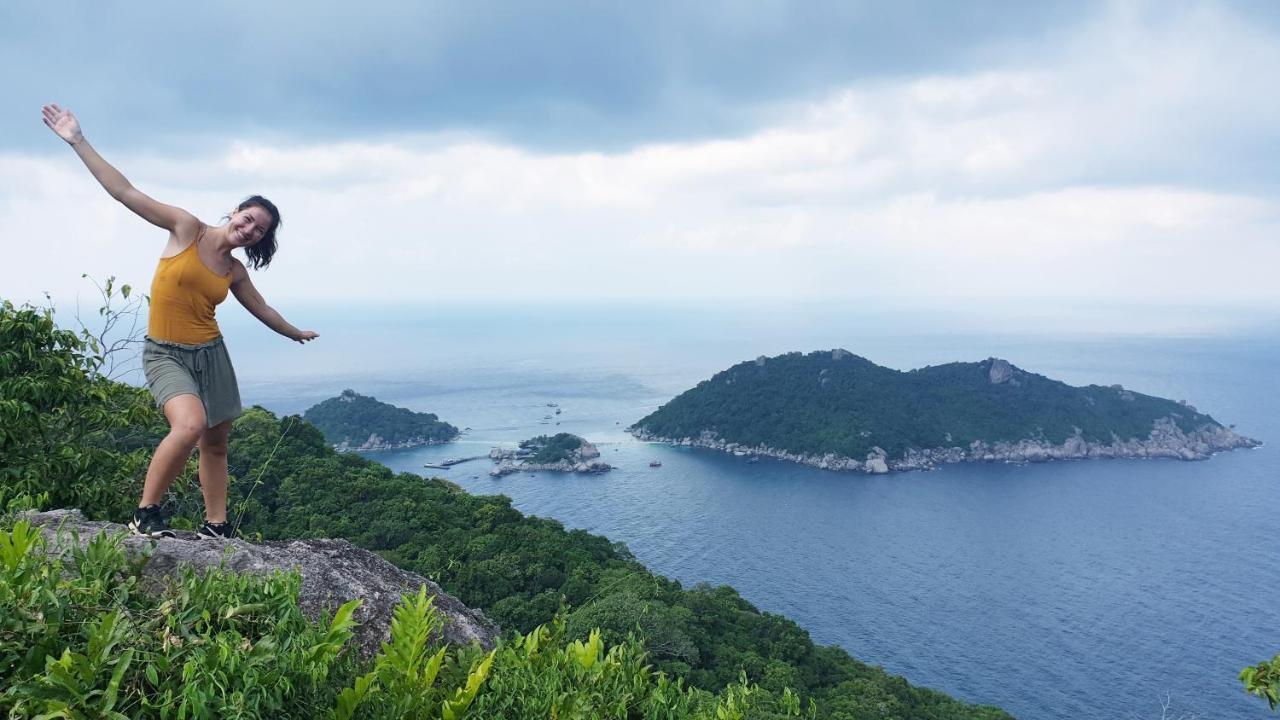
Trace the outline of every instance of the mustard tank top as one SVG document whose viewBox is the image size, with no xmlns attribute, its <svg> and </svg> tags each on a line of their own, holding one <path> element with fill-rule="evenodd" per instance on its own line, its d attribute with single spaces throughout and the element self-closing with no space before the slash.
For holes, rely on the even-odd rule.
<svg viewBox="0 0 1280 720">
<path fill-rule="evenodd" d="M 205 265 L 198 255 L 197 246 L 203 235 L 203 230 L 200 237 L 179 254 L 160 259 L 152 283 L 147 335 L 153 338 L 187 344 L 201 344 L 216 339 L 221 334 L 215 318 L 215 307 L 226 298 L 231 282 L 231 274 L 219 275 Z"/>
</svg>

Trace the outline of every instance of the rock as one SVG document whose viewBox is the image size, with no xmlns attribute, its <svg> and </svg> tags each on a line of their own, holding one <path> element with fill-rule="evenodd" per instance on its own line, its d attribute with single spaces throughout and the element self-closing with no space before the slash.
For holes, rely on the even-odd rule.
<svg viewBox="0 0 1280 720">
<path fill-rule="evenodd" d="M 392 613 L 404 594 L 416 593 L 424 584 L 443 620 L 443 641 L 456 644 L 476 643 L 492 649 L 501 631 L 479 610 L 469 608 L 422 576 L 398 568 L 376 554 L 341 540 L 324 539 L 253 543 L 238 539 L 227 541 L 198 539 L 194 532 L 175 531 L 179 537 L 154 539 L 132 535 L 123 524 L 86 520 L 77 509 L 22 514 L 43 531 L 50 551 L 67 555 L 75 531 L 81 548 L 101 532 L 120 533 L 126 553 L 135 560 L 154 544 L 154 548 L 143 569 L 144 586 L 155 592 L 184 565 L 201 570 L 221 567 L 233 572 L 268 575 L 275 571 L 298 570 L 303 578 L 298 604 L 309 618 L 327 623 L 336 607 L 356 597 L 363 601 L 354 616 L 360 623 L 353 638 L 365 658 L 374 655 L 389 638 Z"/>
<path fill-rule="evenodd" d="M 766 356 L 761 355 L 755 360 L 755 364 L 759 367 L 763 367 L 767 360 Z"/>
<path fill-rule="evenodd" d="M 506 460 L 490 471 L 490 476 L 499 477 L 519 472 L 572 472 L 594 474 L 601 473 L 614 469 L 611 465 L 597 461 L 582 461 L 574 462 L 567 460 L 561 460 L 554 463 L 531 463 L 527 462 L 516 464 Z"/>
<path fill-rule="evenodd" d="M 884 451 L 876 446 L 873 452 L 868 454 L 864 467 L 866 472 L 876 474 L 888 473 L 889 469 Z"/>
<path fill-rule="evenodd" d="M 505 460 L 492 469 L 489 474 L 494 477 L 499 477 L 518 472 L 520 468 L 509 460 Z"/>
<path fill-rule="evenodd" d="M 838 361 L 848 357 L 852 357 L 852 353 L 844 349 L 838 348 L 832 350 L 832 361 Z"/>
<path fill-rule="evenodd" d="M 1004 360 L 996 358 L 990 358 L 989 380 L 993 384 L 1001 384 L 1014 378 L 1014 367 L 1008 362 Z"/>
</svg>

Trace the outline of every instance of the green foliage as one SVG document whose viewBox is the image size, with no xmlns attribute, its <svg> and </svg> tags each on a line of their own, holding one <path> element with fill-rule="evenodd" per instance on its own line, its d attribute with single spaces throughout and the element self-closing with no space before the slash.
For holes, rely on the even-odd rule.
<svg viewBox="0 0 1280 720">
<path fill-rule="evenodd" d="M 306 621 L 296 603 L 301 579 L 295 574 L 254 577 L 213 570 L 201 575 L 185 569 L 157 594 L 142 591 L 140 566 L 126 560 L 119 536 L 99 534 L 82 548 L 74 541 L 70 564 L 47 552 L 45 537 L 22 520 L 9 532 L 0 532 L 0 688 L 0 710 L 10 717 L 129 718 L 311 718 L 334 703 L 330 679 L 350 676 L 350 661 L 340 654 L 351 636 L 353 603 L 341 608 L 328 628 Z"/>
<path fill-rule="evenodd" d="M 81 507 L 92 516 L 120 519 L 131 512 L 151 449 L 168 430 L 145 390 L 114 382 L 99 372 L 105 360 L 97 345 L 71 331 L 59 329 L 53 321 L 53 311 L 2 301 L 0 305 L 0 503 L 13 509 L 22 506 Z"/>
<path fill-rule="evenodd" d="M 1273 712 L 1280 703 L 1280 653 L 1270 660 L 1261 662 L 1256 665 L 1243 669 L 1239 675 L 1239 679 L 1245 686 L 1245 690 L 1249 693 L 1265 699 Z"/>
<path fill-rule="evenodd" d="M 415 597 L 407 597 L 395 610 L 391 626 L 391 637 L 375 660 L 373 669 L 357 678 L 353 686 L 340 693 L 334 713 L 337 720 L 350 720 L 358 710 L 361 718 L 395 718 L 421 716 L 430 708 L 447 706 L 444 689 L 435 685 L 445 657 L 445 647 L 432 653 L 430 641 L 440 631 L 441 621 L 423 587 Z M 464 711 L 470 700 L 469 696 L 464 702 L 461 698 L 453 707 L 453 712 Z"/>
<path fill-rule="evenodd" d="M 678 674 L 686 674 L 690 668 L 699 665 L 700 651 L 690 635 L 696 632 L 697 622 L 689 608 L 681 606 L 673 607 L 662 600 L 652 597 L 642 597 L 633 591 L 626 589 L 609 594 L 576 609 L 569 615 L 568 626 L 571 636 L 584 636 L 593 628 L 603 630 L 609 643 L 620 643 L 633 633 L 643 638 L 650 655 L 662 668 Z"/>
<path fill-rule="evenodd" d="M 473 710 L 476 717 L 520 719 L 533 717 L 598 719 L 605 718 L 703 719 L 816 717 L 817 708 L 811 703 L 802 703 L 794 693 L 773 694 L 741 678 L 718 695 L 687 687 L 684 682 L 649 667 L 642 644 L 633 636 L 612 647 L 602 639 L 600 631 L 591 631 L 586 640 L 568 640 L 563 619 L 558 616 L 552 623 L 536 627 L 527 635 L 516 635 L 491 654 L 494 669 L 483 693 L 475 698 Z"/>
<path fill-rule="evenodd" d="M 440 421 L 434 413 L 419 413 L 385 403 L 347 389 L 340 396 L 326 400 L 305 411 L 304 418 L 320 430 L 329 443 L 336 444 L 346 441 L 357 445 L 361 444 L 372 434 L 376 434 L 386 442 L 394 444 L 406 442 L 441 442 L 453 439 L 460 433 L 454 425 Z"/>
<path fill-rule="evenodd" d="M 342 605 L 327 628 L 304 620 L 297 606 L 298 575 L 240 576 L 213 569 L 202 576 L 185 570 L 158 595 L 142 591 L 137 567 L 126 562 L 119 537 L 101 533 L 73 555 L 71 565 L 48 553 L 44 536 L 24 520 L 9 531 L 0 533 L 0 699 L 0 711 L 14 718 L 315 718 L 395 720 L 402 718 L 648 718 L 703 720 L 801 717 L 803 704 L 793 692 L 773 694 L 741 679 L 718 696 L 688 688 L 647 666 L 642 646 L 633 638 L 610 648 L 594 630 L 586 641 L 566 640 L 562 618 L 525 636 L 515 635 L 487 654 L 476 647 L 436 646 L 442 621 L 423 588 L 396 607 L 389 640 L 374 659 L 360 668 L 347 649 L 358 600 Z"/>
<path fill-rule="evenodd" d="M 1110 444 L 1113 434 L 1123 439 L 1146 438 L 1157 418 L 1171 417 L 1184 432 L 1217 423 L 1209 416 L 1173 401 L 1097 385 L 1079 388 L 1016 369 L 1014 380 L 993 385 L 988 377 L 992 362 L 954 363 L 903 372 L 879 366 L 858 356 L 816 352 L 805 355 L 797 352 L 734 366 L 695 386 L 636 423 L 634 427 L 664 438 L 697 438 L 707 430 L 723 441 L 810 454 L 836 453 L 861 460 L 877 446 L 895 458 L 909 448 L 968 447 L 971 443 L 1041 439 L 1060 445 L 1078 429 L 1085 440 Z"/>
<path fill-rule="evenodd" d="M 530 451 L 534 454 L 527 458 L 527 462 L 538 464 L 550 464 L 565 460 L 576 463 L 579 459 L 579 451 L 586 441 L 581 437 L 568 433 L 559 433 L 552 436 L 541 435 L 521 442 L 518 446 L 524 450 Z"/>
</svg>

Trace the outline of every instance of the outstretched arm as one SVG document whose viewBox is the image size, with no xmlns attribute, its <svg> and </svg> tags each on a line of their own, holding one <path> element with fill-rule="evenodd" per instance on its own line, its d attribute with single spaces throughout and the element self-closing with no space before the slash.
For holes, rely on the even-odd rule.
<svg viewBox="0 0 1280 720">
<path fill-rule="evenodd" d="M 83 136 L 78 121 L 70 111 L 62 109 L 56 104 L 42 106 L 44 124 L 70 144 L 94 176 L 112 197 L 149 222 L 176 233 L 181 226 L 197 227 L 199 220 L 184 210 L 158 202 L 133 187 L 124 175 L 102 158 Z"/>
<path fill-rule="evenodd" d="M 253 285 L 245 266 L 236 260 L 233 264 L 231 289 L 236 298 L 249 312 L 266 325 L 278 333 L 300 343 L 317 338 L 318 334 L 312 331 L 303 331 L 290 324 L 275 310 L 268 305 Z"/>
</svg>

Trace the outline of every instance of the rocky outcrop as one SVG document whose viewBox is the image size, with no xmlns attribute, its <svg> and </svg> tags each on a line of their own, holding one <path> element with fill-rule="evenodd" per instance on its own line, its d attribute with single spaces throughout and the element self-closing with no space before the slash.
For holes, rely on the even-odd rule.
<svg viewBox="0 0 1280 720">
<path fill-rule="evenodd" d="M 995 358 L 989 358 L 990 367 L 988 373 L 989 379 L 992 384 L 1000 384 L 1011 381 L 1016 385 L 1015 372 L 1015 367 L 1006 360 Z"/>
<path fill-rule="evenodd" d="M 536 463 L 528 461 L 539 453 L 537 447 L 526 445 L 537 441 L 545 441 L 542 437 L 527 441 L 518 448 L 506 448 L 496 447 L 491 449 L 489 457 L 499 464 L 489 472 L 491 476 L 498 477 L 523 471 L 533 472 L 538 471 L 592 473 L 601 473 L 613 469 L 609 464 L 595 460 L 601 455 L 597 447 L 583 438 L 566 433 L 555 436 L 559 438 L 568 438 L 579 444 L 568 453 L 569 457 L 550 462 Z"/>
<path fill-rule="evenodd" d="M 439 445 L 449 443 L 453 440 L 438 440 L 416 437 L 397 442 L 392 442 L 384 439 L 376 433 L 371 433 L 368 439 L 361 444 L 356 445 L 346 440 L 332 445 L 333 449 L 338 452 L 389 450 L 394 449 L 405 449 L 430 445 Z"/>
<path fill-rule="evenodd" d="M 562 460 L 555 463 L 540 464 L 536 463 L 516 463 L 509 461 L 504 461 L 490 471 L 490 476 L 499 477 L 519 472 L 551 471 L 556 472 L 601 473 L 613 469 L 611 465 L 601 462 L 573 462 L 566 460 Z"/>
<path fill-rule="evenodd" d="M 404 594 L 415 593 L 425 585 L 443 619 L 442 640 L 460 645 L 475 642 L 492 649 L 500 629 L 479 610 L 469 608 L 424 577 L 398 568 L 377 555 L 344 541 L 327 539 L 253 543 L 238 539 L 226 541 L 197 538 L 193 532 L 176 531 L 178 538 L 153 539 L 132 535 L 124 526 L 112 523 L 86 520 L 78 510 L 57 510 L 24 515 L 47 536 L 49 551 L 65 555 L 74 541 L 85 547 L 91 538 L 103 532 L 122 534 L 125 551 L 136 559 L 151 551 L 143 569 L 145 585 L 155 592 L 184 565 L 200 570 L 220 568 L 239 573 L 268 575 L 276 571 L 298 570 L 303 580 L 298 604 L 309 618 L 327 621 L 338 606 L 357 597 L 363 601 L 354 617 L 360 622 L 354 638 L 364 656 L 372 656 L 388 638 L 392 613 Z"/>
<path fill-rule="evenodd" d="M 675 438 L 658 437 L 641 429 L 632 429 L 631 433 L 640 440 L 666 442 L 677 445 L 712 449 L 739 454 L 761 455 L 826 469 L 873 473 L 933 469 L 939 465 L 962 462 L 1007 462 L 1022 463 L 1058 460 L 1113 458 L 1162 458 L 1184 460 L 1204 460 L 1221 451 L 1258 447 L 1261 443 L 1220 425 L 1206 425 L 1190 433 L 1184 432 L 1170 417 L 1156 420 L 1147 438 L 1122 439 L 1113 435 L 1110 443 L 1086 441 L 1078 432 L 1058 445 L 1043 439 L 1030 438 L 1011 442 L 974 442 L 966 447 L 908 448 L 901 457 L 891 459 L 877 446 L 863 461 L 836 453 L 809 454 L 762 446 L 752 447 L 724 441 L 707 430 L 695 437 Z"/>
</svg>

